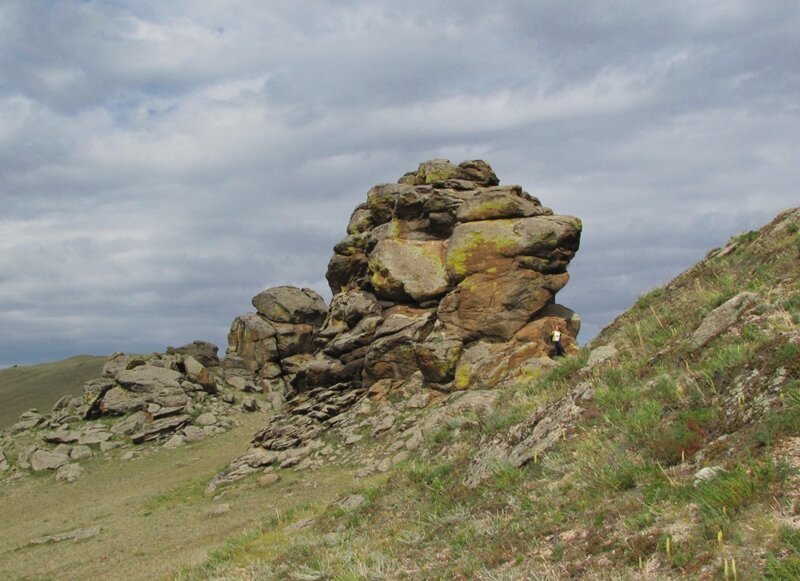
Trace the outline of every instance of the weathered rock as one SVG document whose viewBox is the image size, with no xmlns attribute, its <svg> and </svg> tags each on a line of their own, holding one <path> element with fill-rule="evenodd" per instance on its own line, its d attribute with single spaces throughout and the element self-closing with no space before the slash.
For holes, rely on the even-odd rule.
<svg viewBox="0 0 800 581">
<path fill-rule="evenodd" d="M 202 440 L 206 438 L 206 432 L 202 428 L 195 426 L 190 425 L 183 428 L 183 433 L 187 442 L 197 442 Z"/>
<path fill-rule="evenodd" d="M 459 222 L 466 222 L 506 218 L 530 217 L 541 215 L 552 215 L 552 210 L 542 207 L 538 200 L 523 192 L 519 186 L 487 188 L 474 197 L 463 203 L 458 209 L 456 216 Z"/>
<path fill-rule="evenodd" d="M 416 356 L 414 350 L 414 345 L 424 338 L 431 317 L 429 313 L 421 312 L 414 315 L 398 314 L 388 317 L 376 332 L 377 339 L 370 344 L 364 360 L 364 379 L 369 384 L 381 379 L 402 379 L 408 377 L 418 369 Z M 400 328 L 397 332 L 387 335 L 381 334 L 388 329 Z"/>
<path fill-rule="evenodd" d="M 166 389 L 182 390 L 180 381 L 183 377 L 181 373 L 170 369 L 146 364 L 132 368 L 134 369 L 120 371 L 117 375 L 117 382 L 122 386 L 133 392 L 142 393 L 154 393 Z"/>
<path fill-rule="evenodd" d="M 31 469 L 36 472 L 47 470 L 55 470 L 68 463 L 69 459 L 68 454 L 40 449 L 39 449 L 33 452 L 30 458 Z"/>
<path fill-rule="evenodd" d="M 379 242 L 370 255 L 369 264 L 371 285 L 377 295 L 382 298 L 401 300 L 410 298 L 418 303 L 437 298 L 445 294 L 450 286 L 445 269 L 445 243 L 440 241 L 419 241 L 396 239 L 386 239 Z"/>
<path fill-rule="evenodd" d="M 457 166 L 444 159 L 435 159 L 420 163 L 417 172 L 407 174 L 400 179 L 401 183 L 417 185 L 426 184 L 433 184 L 452 185 L 447 182 L 462 180 L 486 186 L 498 185 L 499 181 L 489 165 L 480 160 L 466 161 Z"/>
<path fill-rule="evenodd" d="M 215 376 L 202 364 L 194 357 L 190 355 L 185 355 L 183 361 L 186 377 L 191 381 L 198 383 L 207 391 L 212 392 L 216 392 Z"/>
<path fill-rule="evenodd" d="M 301 289 L 289 286 L 280 286 L 264 290 L 252 299 L 252 303 L 259 313 L 265 316 L 269 321 L 281 323 L 302 324 L 307 324 L 320 327 L 325 318 L 327 311 L 324 301 L 320 295 L 311 289 Z"/>
<path fill-rule="evenodd" d="M 35 428 L 44 422 L 45 420 L 44 416 L 37 411 L 39 410 L 29 410 L 20 415 L 20 416 L 16 423 L 12 425 L 11 430 L 12 433 L 17 433 L 30 430 Z"/>
<path fill-rule="evenodd" d="M 98 407 L 99 411 L 104 415 L 123 415 L 144 409 L 147 399 L 143 394 L 136 393 L 118 386 L 115 386 L 108 390 L 100 399 Z"/>
<path fill-rule="evenodd" d="M 58 468 L 56 475 L 56 480 L 71 483 L 76 481 L 83 473 L 83 468 L 78 464 L 66 464 Z"/>
<path fill-rule="evenodd" d="M 201 365 L 207 368 L 220 366 L 220 361 L 218 355 L 218 347 L 211 343 L 204 341 L 194 341 L 191 343 L 177 348 L 167 347 L 166 354 L 178 354 L 184 356 L 184 360 L 189 355 Z"/>
<path fill-rule="evenodd" d="M 519 186 L 500 186 L 496 175 L 484 161 L 470 161 L 455 165 L 446 160 L 430 160 L 395 183 L 374 186 L 353 213 L 344 238 L 336 246 L 326 274 L 334 295 L 326 317 L 322 302 L 300 290 L 282 286 L 263 292 L 252 301 L 259 313 L 241 317 L 232 326 L 224 377 L 232 385 L 236 376 L 276 396 L 276 407 L 284 406 L 285 415 L 274 415 L 252 440 L 256 447 L 280 454 L 268 464 L 280 467 L 317 465 L 331 453 L 307 456 L 318 433 L 335 426 L 346 431 L 342 440 L 353 443 L 357 426 L 376 435 L 406 433 L 413 422 L 388 423 L 397 411 L 423 409 L 431 421 L 444 421 L 447 414 L 494 400 L 492 395 L 443 394 L 453 390 L 478 389 L 529 380 L 552 364 L 550 335 L 557 324 L 563 329 L 562 342 L 567 352 L 576 352 L 580 320 L 575 313 L 555 303 L 555 297 L 569 279 L 565 269 L 579 247 L 581 223 L 577 218 L 556 215 Z M 387 469 L 421 444 L 425 429 L 415 427 L 414 435 L 398 438 L 388 446 L 396 457 L 370 460 L 371 471 Z M 247 455 L 235 461 L 210 485 L 210 489 L 248 474 L 255 469 Z M 382 406 L 396 412 L 381 415 L 383 423 L 371 425 L 358 417 Z M 443 400 L 448 412 L 437 413 L 430 402 Z M 259 341 L 270 343 L 258 356 L 252 345 Z M 248 336 L 247 325 L 261 330 Z"/>
<path fill-rule="evenodd" d="M 247 412 L 253 412 L 258 411 L 258 403 L 254 397 L 244 397 L 242 401 L 242 409 Z"/>
<path fill-rule="evenodd" d="M 101 526 L 96 526 L 85 529 L 78 529 L 63 533 L 33 539 L 28 542 L 28 545 L 37 545 L 55 543 L 71 540 L 76 543 L 95 537 L 101 532 Z"/>
<path fill-rule="evenodd" d="M 163 448 L 168 449 L 173 449 L 178 448 L 184 445 L 187 441 L 185 437 L 179 434 L 175 434 L 168 440 L 163 444 Z"/>
<path fill-rule="evenodd" d="M 243 392 L 255 393 L 255 392 L 259 391 L 258 389 L 252 380 L 241 377 L 230 377 L 227 381 L 231 387 Z"/>
<path fill-rule="evenodd" d="M 147 415 L 143 412 L 137 412 L 125 418 L 123 418 L 111 426 L 111 431 L 118 436 L 127 436 L 139 431 L 147 421 Z M 83 443 L 89 443 L 84 441 Z"/>
<path fill-rule="evenodd" d="M 713 339 L 721 334 L 738 321 L 742 314 L 759 302 L 759 298 L 757 294 L 750 292 L 742 292 L 724 303 L 712 311 L 695 331 L 689 342 L 691 348 L 695 350 L 704 346 Z"/>
<path fill-rule="evenodd" d="M 79 445 L 74 447 L 70 450 L 69 455 L 70 459 L 74 460 L 78 460 L 83 459 L 92 458 L 94 455 L 91 449 L 86 445 Z"/>
<path fill-rule="evenodd" d="M 41 435 L 45 441 L 49 443 L 59 444 L 72 443 L 78 442 L 80 438 L 80 433 L 62 429 L 54 431 L 45 432 Z"/>
<path fill-rule="evenodd" d="M 195 420 L 195 424 L 202 426 L 210 426 L 216 424 L 218 420 L 216 416 L 212 413 L 205 413 L 198 416 Z"/>
<path fill-rule="evenodd" d="M 470 275 L 439 303 L 438 316 L 448 335 L 469 341 L 484 337 L 507 341 L 533 318 L 537 313 L 553 300 L 554 294 L 566 284 L 568 277 L 566 273 L 558 275 L 543 275 L 531 270 L 516 269 L 502 274 L 480 273 Z"/>
<path fill-rule="evenodd" d="M 556 443 L 575 430 L 580 419 L 584 417 L 586 400 L 583 396 L 591 387 L 585 383 L 579 385 L 566 396 L 552 403 L 539 408 L 525 421 L 515 426 L 505 433 L 484 444 L 474 458 L 470 466 L 466 480 L 467 485 L 474 487 L 492 473 L 494 467 L 505 464 L 520 468 L 552 448 Z"/>
<path fill-rule="evenodd" d="M 464 344 L 458 339 L 449 339 L 429 338 L 426 342 L 414 344 L 414 353 L 418 367 L 422 372 L 426 380 L 435 383 L 446 383 L 453 380 L 455 376 L 456 366 L 462 354 Z"/>
<path fill-rule="evenodd" d="M 122 371 L 128 369 L 131 362 L 133 360 L 141 361 L 141 364 L 144 364 L 144 361 L 137 357 L 136 358 L 126 355 L 123 353 L 114 353 L 104 364 L 102 371 L 102 375 L 107 378 L 114 378 Z"/>
<path fill-rule="evenodd" d="M 272 323 L 276 331 L 276 341 L 278 353 L 281 359 L 298 354 L 308 353 L 312 350 L 313 340 L 318 328 L 309 324 L 297 324 L 277 323 Z"/>
<path fill-rule="evenodd" d="M 701 484 L 712 480 L 725 471 L 725 469 L 721 466 L 714 466 L 712 467 L 705 467 L 694 474 L 693 481 L 693 486 L 697 487 Z"/>
<path fill-rule="evenodd" d="M 143 426 L 141 430 L 131 436 L 131 440 L 136 444 L 140 444 L 144 442 L 154 440 L 164 434 L 178 430 L 188 423 L 192 418 L 187 415 L 173 416 L 157 420 Z"/>
<path fill-rule="evenodd" d="M 607 345 L 603 346 L 599 346 L 591 351 L 584 369 L 588 371 L 606 362 L 615 358 L 618 354 L 618 350 L 612 345 Z"/>
<path fill-rule="evenodd" d="M 276 337 L 277 333 L 273 325 L 260 315 L 253 313 L 238 316 L 233 322 L 228 337 L 229 346 L 227 360 L 233 352 L 240 357 L 246 369 L 252 373 L 257 372 L 264 364 L 278 359 L 277 341 Z"/>
</svg>

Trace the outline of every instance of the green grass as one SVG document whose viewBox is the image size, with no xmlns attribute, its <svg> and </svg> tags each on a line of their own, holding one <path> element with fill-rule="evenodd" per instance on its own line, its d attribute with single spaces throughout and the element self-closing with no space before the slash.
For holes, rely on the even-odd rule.
<svg viewBox="0 0 800 581">
<path fill-rule="evenodd" d="M 64 395 L 69 394 L 78 396 L 83 393 L 82 387 L 85 382 L 100 376 L 107 357 L 81 355 L 57 362 L 9 368 L 0 370 L 0 430 L 14 423 L 21 413 L 31 408 L 36 408 L 44 413 L 49 412 L 54 404 Z"/>
</svg>

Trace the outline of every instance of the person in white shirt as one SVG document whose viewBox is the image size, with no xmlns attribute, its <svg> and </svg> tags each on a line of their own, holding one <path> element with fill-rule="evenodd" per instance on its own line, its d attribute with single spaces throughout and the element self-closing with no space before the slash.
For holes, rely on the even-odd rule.
<svg viewBox="0 0 800 581">
<path fill-rule="evenodd" d="M 562 333 L 560 325 L 557 325 L 552 333 L 551 338 L 554 348 L 554 357 L 562 356 L 566 355 L 565 351 L 561 342 L 561 337 Z"/>
</svg>

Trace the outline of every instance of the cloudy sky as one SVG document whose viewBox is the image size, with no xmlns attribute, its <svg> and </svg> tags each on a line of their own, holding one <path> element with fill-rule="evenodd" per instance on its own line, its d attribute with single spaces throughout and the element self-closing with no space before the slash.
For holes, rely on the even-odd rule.
<svg viewBox="0 0 800 581">
<path fill-rule="evenodd" d="M 578 215 L 585 224 L 582 248 L 571 267 L 572 281 L 558 299 L 583 315 L 585 342 L 648 289 L 665 282 L 736 233 L 761 226 L 782 209 L 799 204 L 800 160 L 800 4 L 795 0 L 553 1 L 211 0 L 0 0 L 0 365 L 40 362 L 82 353 L 149 352 L 199 339 L 212 340 L 224 351 L 226 331 L 235 315 L 251 310 L 250 298 L 265 287 L 283 284 L 313 287 L 329 298 L 324 274 L 333 244 L 344 235 L 348 216 L 375 183 L 392 182 L 427 158 L 486 159 L 504 183 L 519 183 L 558 213 Z"/>
</svg>

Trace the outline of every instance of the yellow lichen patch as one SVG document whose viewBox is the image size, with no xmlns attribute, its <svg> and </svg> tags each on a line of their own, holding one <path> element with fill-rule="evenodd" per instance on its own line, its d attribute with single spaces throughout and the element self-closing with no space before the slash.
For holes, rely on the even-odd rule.
<svg viewBox="0 0 800 581">
<path fill-rule="evenodd" d="M 470 385 L 471 381 L 471 366 L 467 363 L 460 365 L 456 369 L 454 385 L 457 389 L 461 390 L 468 389 Z"/>
<path fill-rule="evenodd" d="M 514 231 L 514 220 L 496 220 L 489 222 L 477 222 L 464 224 L 459 226 L 450 242 L 446 258 L 446 266 L 449 274 L 459 279 L 473 272 L 487 271 L 492 267 L 496 273 L 498 268 L 495 264 L 499 259 L 513 257 L 519 249 L 520 243 L 520 238 Z"/>
</svg>

